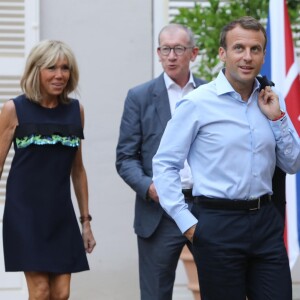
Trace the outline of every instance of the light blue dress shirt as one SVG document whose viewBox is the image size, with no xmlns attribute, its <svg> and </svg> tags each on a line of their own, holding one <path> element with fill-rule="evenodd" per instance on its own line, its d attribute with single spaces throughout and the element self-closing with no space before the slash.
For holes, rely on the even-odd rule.
<svg viewBox="0 0 300 300">
<path fill-rule="evenodd" d="M 189 80 L 183 88 L 182 88 L 178 85 L 170 78 L 166 72 L 164 72 L 164 79 L 168 95 L 170 105 L 171 115 L 173 115 L 176 107 L 179 101 L 186 95 L 190 92 L 194 90 L 196 86 L 192 73 L 190 71 L 190 76 Z M 189 166 L 187 162 L 187 160 L 185 160 L 184 164 L 184 168 L 180 170 L 180 175 L 181 179 L 182 189 L 191 189 L 193 185 L 193 181 L 191 171 Z"/>
<path fill-rule="evenodd" d="M 210 197 L 233 199 L 249 199 L 258 197 L 265 194 L 272 194 L 272 178 L 276 164 L 287 173 L 296 173 L 300 168 L 300 146 L 298 136 L 287 114 L 278 121 L 270 121 L 261 111 L 257 103 L 259 83 L 256 79 L 252 94 L 247 101 L 243 101 L 241 97 L 231 86 L 221 70 L 218 76 L 214 81 L 199 87 L 187 95 L 179 104 L 172 118 L 168 123 L 161 141 L 159 149 L 153 159 L 153 179 L 162 207 L 175 221 L 183 233 L 198 221 L 190 212 L 182 194 L 179 172 L 187 157 L 194 181 L 193 195 L 198 196 L 202 195 Z M 285 110 L 284 100 L 280 99 L 281 110 Z"/>
</svg>

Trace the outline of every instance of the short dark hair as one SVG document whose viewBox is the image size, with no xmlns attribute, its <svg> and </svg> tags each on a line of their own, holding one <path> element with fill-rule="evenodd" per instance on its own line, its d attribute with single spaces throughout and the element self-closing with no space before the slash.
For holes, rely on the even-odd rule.
<svg viewBox="0 0 300 300">
<path fill-rule="evenodd" d="M 238 26 L 242 27 L 244 29 L 253 30 L 262 32 L 265 38 L 264 50 L 266 49 L 267 41 L 267 36 L 266 31 L 262 24 L 257 20 L 254 18 L 250 16 L 245 16 L 238 19 L 232 21 L 223 27 L 223 28 L 220 35 L 219 43 L 220 47 L 224 48 L 225 49 L 227 48 L 226 39 L 227 33 L 231 30 Z"/>
</svg>

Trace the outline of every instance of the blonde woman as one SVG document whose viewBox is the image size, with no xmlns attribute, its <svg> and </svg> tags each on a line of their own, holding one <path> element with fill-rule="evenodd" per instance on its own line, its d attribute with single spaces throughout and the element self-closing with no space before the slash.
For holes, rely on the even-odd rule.
<svg viewBox="0 0 300 300">
<path fill-rule="evenodd" d="M 86 172 L 82 160 L 81 138 L 83 139 L 84 111 L 80 102 L 67 96 L 77 88 L 79 76 L 76 60 L 70 48 L 64 42 L 45 40 L 36 45 L 29 55 L 21 81 L 23 94 L 6 102 L 0 115 L 0 177 L 9 150 L 13 142 L 15 153 L 7 181 L 6 200 L 3 221 L 3 237 L 5 268 L 7 272 L 23 271 L 26 278 L 30 300 L 69 299 L 71 273 L 89 270 L 86 252 L 91 253 L 96 244 L 90 225 L 91 217 L 88 206 L 88 188 Z M 70 177 L 72 180 L 81 216 L 82 234 L 78 225 L 71 198 Z"/>
</svg>

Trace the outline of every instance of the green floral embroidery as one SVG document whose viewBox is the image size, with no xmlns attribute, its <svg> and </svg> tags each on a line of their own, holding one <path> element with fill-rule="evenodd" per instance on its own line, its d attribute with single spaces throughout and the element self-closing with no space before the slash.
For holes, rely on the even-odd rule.
<svg viewBox="0 0 300 300">
<path fill-rule="evenodd" d="M 22 137 L 24 138 L 16 138 L 16 142 L 17 148 L 25 148 L 32 144 L 39 145 L 53 145 L 59 143 L 60 143 L 65 146 L 74 147 L 78 147 L 80 144 L 80 140 L 81 139 L 76 136 L 68 136 L 66 137 L 58 135 L 44 136 L 40 135 L 33 135 Z"/>
</svg>

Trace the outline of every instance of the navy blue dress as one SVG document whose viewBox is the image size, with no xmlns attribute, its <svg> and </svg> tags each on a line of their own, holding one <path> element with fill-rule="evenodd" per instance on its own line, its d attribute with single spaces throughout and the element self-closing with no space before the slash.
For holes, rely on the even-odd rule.
<svg viewBox="0 0 300 300">
<path fill-rule="evenodd" d="M 6 198 L 3 220 L 3 241 L 5 265 L 6 271 L 29 271 L 63 273 L 70 273 L 83 271 L 89 268 L 83 242 L 71 198 L 70 174 L 73 161 L 80 142 L 83 137 L 83 132 L 80 115 L 79 101 L 72 99 L 70 104 L 60 104 L 56 107 L 51 109 L 43 107 L 28 100 L 23 94 L 14 100 L 19 125 L 16 129 L 14 139 L 14 147 L 15 153 L 7 181 Z"/>
</svg>

